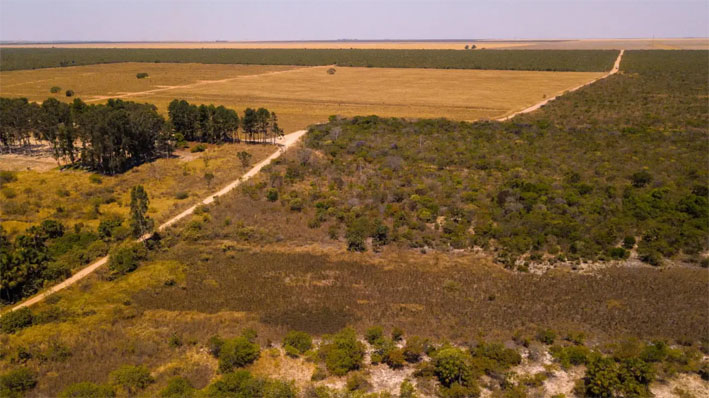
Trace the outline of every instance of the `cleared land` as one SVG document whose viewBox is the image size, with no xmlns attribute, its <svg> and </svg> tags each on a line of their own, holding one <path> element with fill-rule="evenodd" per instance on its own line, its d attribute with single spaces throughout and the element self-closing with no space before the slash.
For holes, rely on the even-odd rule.
<svg viewBox="0 0 709 398">
<path fill-rule="evenodd" d="M 282 127 L 287 131 L 302 129 L 313 123 L 325 121 L 331 115 L 349 116 L 375 114 L 396 117 L 444 117 L 460 120 L 471 120 L 500 117 L 602 76 L 595 72 L 554 72 L 414 69 L 337 67 L 334 75 L 327 74 L 328 66 L 314 67 L 131 63 L 123 63 L 61 68 L 0 72 L 0 96 L 26 97 L 32 101 L 42 101 L 51 96 L 64 101 L 74 100 L 64 95 L 64 90 L 72 89 L 76 96 L 88 102 L 98 102 L 110 97 L 119 97 L 135 101 L 155 103 L 163 113 L 172 99 L 179 98 L 196 103 L 213 103 L 240 110 L 249 107 L 265 107 L 277 113 Z M 59 86 L 63 90 L 56 94 L 49 93 L 51 86 Z M 147 72 L 150 78 L 136 79 L 137 72 Z"/>
<path fill-rule="evenodd" d="M 243 49 L 266 48 L 353 49 L 462 49 L 467 45 L 474 45 L 479 49 L 637 49 L 709 49 L 709 38 L 639 38 L 637 39 L 603 39 L 537 40 L 510 41 L 500 40 L 462 40 L 440 41 L 314 41 L 292 42 L 141 42 L 85 43 L 23 44 L 11 45 L 7 44 L 0 47 L 61 48 L 166 48 L 170 49 L 187 48 Z"/>
</svg>

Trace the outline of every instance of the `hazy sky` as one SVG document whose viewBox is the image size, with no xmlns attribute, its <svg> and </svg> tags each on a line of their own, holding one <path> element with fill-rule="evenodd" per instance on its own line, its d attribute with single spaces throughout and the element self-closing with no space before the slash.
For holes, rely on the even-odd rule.
<svg viewBox="0 0 709 398">
<path fill-rule="evenodd" d="M 0 0 L 0 40 L 54 41 L 65 40 L 148 41 L 277 40 L 395 39 L 486 39 L 680 37 L 705 37 L 709 35 L 709 0 L 557 0 L 553 1 L 511 0 L 488 1 L 432 0 L 305 0 L 263 0 L 259 1 L 193 0 Z"/>
</svg>

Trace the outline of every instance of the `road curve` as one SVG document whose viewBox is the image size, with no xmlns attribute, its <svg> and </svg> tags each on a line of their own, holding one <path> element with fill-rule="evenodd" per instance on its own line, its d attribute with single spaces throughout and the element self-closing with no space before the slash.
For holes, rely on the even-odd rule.
<svg viewBox="0 0 709 398">
<path fill-rule="evenodd" d="M 216 197 L 224 195 L 238 186 L 243 182 L 256 175 L 260 170 L 282 154 L 290 147 L 296 143 L 306 132 L 306 130 L 301 130 L 285 135 L 278 144 L 279 148 L 272 154 L 257 164 L 246 173 L 217 192 L 204 199 L 199 203 L 189 208 L 160 225 L 156 231 L 162 231 L 186 217 L 192 214 L 198 206 L 213 203 Z M 109 256 L 105 256 L 83 268 L 69 278 L 30 298 L 18 304 L 11 308 L 10 312 L 20 309 L 24 307 L 28 307 L 42 301 L 49 296 L 57 292 L 74 284 L 89 275 L 108 262 Z M 152 234 L 146 234 L 135 241 L 141 242 L 149 238 Z"/>
<path fill-rule="evenodd" d="M 619 54 L 611 70 L 606 74 L 598 78 L 591 81 L 578 86 L 564 92 L 564 94 L 575 91 L 603 79 L 615 74 L 619 71 L 620 64 L 625 50 L 620 50 Z M 529 107 L 522 110 L 506 116 L 496 119 L 498 121 L 506 121 L 518 115 L 528 113 L 537 110 L 545 105 L 561 96 L 562 94 L 556 95 L 558 96 L 551 97 Z"/>
</svg>

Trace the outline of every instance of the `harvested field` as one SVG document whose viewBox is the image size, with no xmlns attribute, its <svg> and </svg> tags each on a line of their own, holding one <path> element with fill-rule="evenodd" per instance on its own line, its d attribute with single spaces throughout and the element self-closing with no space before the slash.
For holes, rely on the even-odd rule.
<svg viewBox="0 0 709 398">
<path fill-rule="evenodd" d="M 111 96 L 156 104 L 163 113 L 172 99 L 181 98 L 194 103 L 212 103 L 240 110 L 249 107 L 265 107 L 276 112 L 281 126 L 287 131 L 294 131 L 325 120 L 333 114 L 348 116 L 376 114 L 381 116 L 426 118 L 443 117 L 460 120 L 473 120 L 503 116 L 601 76 L 595 72 L 551 72 L 483 70 L 451 70 L 337 67 L 334 74 L 327 74 L 328 66 L 313 67 L 130 63 L 23 71 L 0 72 L 0 96 L 22 96 L 34 101 L 42 101 L 50 96 L 70 102 L 63 93 L 49 94 L 52 85 L 74 90 L 76 96 L 88 102 L 100 102 Z M 136 79 L 137 72 L 149 73 L 148 79 Z"/>
</svg>

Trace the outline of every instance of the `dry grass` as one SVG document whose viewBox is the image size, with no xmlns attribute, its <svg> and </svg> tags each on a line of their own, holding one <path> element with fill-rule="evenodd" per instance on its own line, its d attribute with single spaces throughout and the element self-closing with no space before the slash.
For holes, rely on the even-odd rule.
<svg viewBox="0 0 709 398">
<path fill-rule="evenodd" d="M 219 49 L 230 48 L 241 49 L 284 48 L 341 49 L 463 49 L 465 45 L 475 45 L 479 48 L 494 49 L 597 49 L 709 49 L 709 38 L 674 38 L 668 39 L 658 38 L 656 39 L 601 39 L 517 41 L 494 40 L 486 41 L 412 41 L 370 42 L 366 41 L 354 42 L 203 42 L 142 42 L 120 43 L 71 43 L 49 44 L 29 44 L 15 45 L 14 47 L 61 48 L 209 48 Z M 3 45 L 2 47 L 13 47 L 13 45 Z"/>
<path fill-rule="evenodd" d="M 21 231 L 33 224 L 48 218 L 57 219 L 68 225 L 81 222 L 94 228 L 98 226 L 99 220 L 109 214 L 116 214 L 127 217 L 129 207 L 131 186 L 143 184 L 150 195 L 150 206 L 148 214 L 159 222 L 200 200 L 208 194 L 236 178 L 247 170 L 235 156 L 238 151 L 247 151 L 253 155 L 252 164 L 266 157 L 276 149 L 272 146 L 242 144 L 207 145 L 207 151 L 196 154 L 189 153 L 191 160 L 185 162 L 182 158 L 160 159 L 132 169 L 125 173 L 114 176 L 100 176 L 101 183 L 90 182 L 90 172 L 75 170 L 27 170 L 17 172 L 17 181 L 4 184 L 4 189 L 10 189 L 17 195 L 12 199 L 2 196 L 0 207 L 1 224 L 11 235 Z M 13 162 L 7 159 L 11 155 L 0 155 L 0 169 L 12 169 Z M 208 172 L 215 175 L 209 186 L 203 176 Z M 190 196 L 181 200 L 176 198 L 177 192 L 185 192 Z M 94 201 L 99 203 L 97 214 L 94 210 Z"/>
<path fill-rule="evenodd" d="M 136 101 L 155 103 L 163 113 L 172 99 L 183 98 L 196 103 L 215 103 L 238 109 L 263 106 L 278 113 L 282 127 L 287 131 L 301 129 L 312 123 L 325 121 L 332 114 L 347 116 L 376 114 L 380 116 L 428 118 L 443 117 L 459 120 L 473 120 L 499 117 L 599 77 L 602 73 L 516 71 L 359 68 L 338 67 L 334 75 L 326 74 L 328 67 L 306 67 L 125 63 L 23 71 L 1 72 L 2 85 L 0 96 L 24 96 L 39 102 L 50 96 L 49 88 L 56 85 L 66 89 L 71 88 L 85 101 L 96 102 L 116 96 Z M 135 79 L 136 72 L 149 72 L 149 79 Z M 56 98 L 68 100 L 61 92 Z"/>
</svg>

